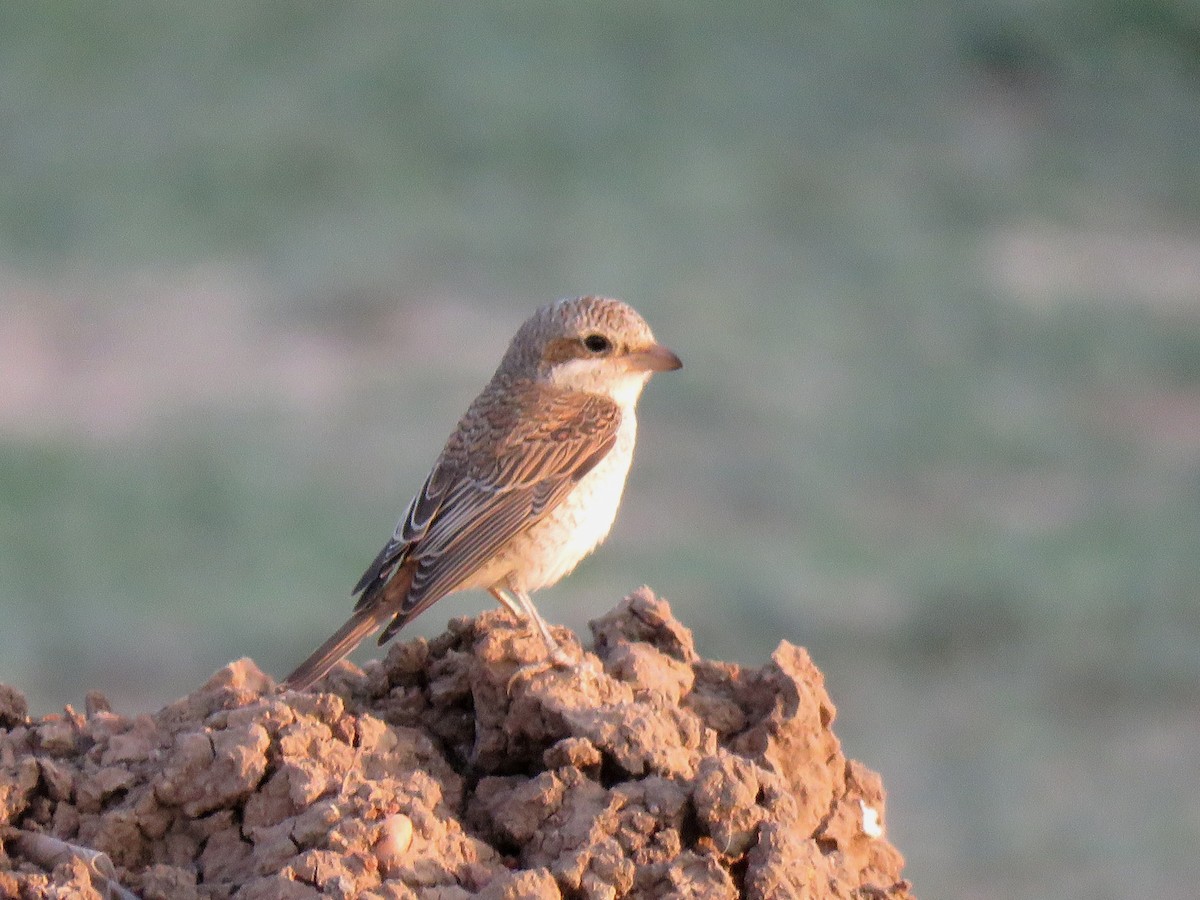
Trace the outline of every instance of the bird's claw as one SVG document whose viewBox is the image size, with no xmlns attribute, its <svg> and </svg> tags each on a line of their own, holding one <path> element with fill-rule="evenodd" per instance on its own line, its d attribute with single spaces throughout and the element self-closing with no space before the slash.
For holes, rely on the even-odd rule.
<svg viewBox="0 0 1200 900">
<path fill-rule="evenodd" d="M 575 665 L 575 661 L 570 656 L 561 646 L 557 645 L 549 652 L 549 663 L 560 668 L 568 669 Z"/>
<path fill-rule="evenodd" d="M 556 646 L 545 659 L 523 665 L 517 669 L 509 679 L 506 686 L 507 695 L 511 697 L 517 684 L 531 679 L 549 669 L 556 668 L 576 673 L 585 681 L 595 682 L 602 673 L 602 668 L 598 666 L 594 658 L 583 652 L 578 660 L 573 659 L 562 647 Z"/>
<path fill-rule="evenodd" d="M 546 659 L 521 666 L 510 676 L 506 685 L 506 694 L 511 698 L 514 694 L 516 685 L 530 680 L 542 672 L 555 666 L 556 662 L 550 659 Z"/>
</svg>

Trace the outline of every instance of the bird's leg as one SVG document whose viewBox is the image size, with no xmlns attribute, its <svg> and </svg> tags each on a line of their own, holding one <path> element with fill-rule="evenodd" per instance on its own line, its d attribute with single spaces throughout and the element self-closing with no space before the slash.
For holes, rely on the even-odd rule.
<svg viewBox="0 0 1200 900">
<path fill-rule="evenodd" d="M 573 664 L 570 658 L 553 637 L 547 624 L 537 611 L 528 593 L 515 587 L 509 582 L 489 588 L 489 592 L 515 616 L 520 620 L 531 622 L 535 625 L 547 648 L 550 659 L 557 665 L 563 667 L 569 667 Z"/>
<path fill-rule="evenodd" d="M 489 588 L 489 592 L 518 618 L 534 622 L 548 650 L 549 659 L 544 662 L 536 662 L 520 667 L 509 679 L 507 690 L 510 697 L 513 693 L 515 684 L 528 679 L 552 666 L 574 670 L 585 679 L 595 681 L 600 671 L 585 651 L 579 663 L 573 661 L 552 636 L 548 626 L 537 611 L 528 593 L 514 586 L 509 582 Z"/>
<path fill-rule="evenodd" d="M 519 621 L 525 621 L 526 617 L 519 603 L 507 593 L 507 589 L 502 586 L 499 585 L 488 588 L 489 593 L 499 602 Z"/>
</svg>

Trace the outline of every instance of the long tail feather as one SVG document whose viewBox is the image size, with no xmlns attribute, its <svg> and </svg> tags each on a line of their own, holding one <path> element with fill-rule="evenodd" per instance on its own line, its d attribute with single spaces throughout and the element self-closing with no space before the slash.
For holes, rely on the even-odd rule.
<svg viewBox="0 0 1200 900">
<path fill-rule="evenodd" d="M 392 615 L 387 609 L 377 606 L 371 609 L 356 611 L 344 625 L 286 678 L 281 685 L 282 690 L 305 690 L 322 677 L 339 661 L 348 654 L 367 636 L 376 630 Z"/>
</svg>

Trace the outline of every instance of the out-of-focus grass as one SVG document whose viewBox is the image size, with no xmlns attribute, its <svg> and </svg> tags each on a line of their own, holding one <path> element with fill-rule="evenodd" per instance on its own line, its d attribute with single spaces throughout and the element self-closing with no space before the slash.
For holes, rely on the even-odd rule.
<svg viewBox="0 0 1200 900">
<path fill-rule="evenodd" d="M 228 659 L 257 646 L 274 662 L 262 647 L 284 647 L 301 633 L 308 617 L 294 608 L 300 603 L 316 604 L 346 596 L 346 556 L 358 549 L 346 543 L 359 531 L 348 503 L 330 487 L 275 463 L 274 447 L 254 446 L 226 427 L 219 436 L 201 433 L 151 446 L 119 451 L 50 448 L 42 445 L 7 445 L 2 450 L 4 555 L 0 570 L 11 615 L 0 639 L 0 651 L 15 682 L 29 684 L 34 702 L 43 705 L 71 697 L 78 703 L 80 685 L 90 685 L 150 706 L 183 689 Z"/>
<path fill-rule="evenodd" d="M 1200 553 L 1200 188 L 1195 151 L 1200 122 L 1195 13 L 1185 2 L 944 3 L 735 6 L 670 2 L 553 6 L 220 3 L 167 8 L 130 1 L 0 7 L 0 254 L 10 271 L 0 272 L 0 372 L 0 667 L 43 710 L 102 686 L 128 708 L 164 703 L 229 658 L 245 654 L 282 673 L 349 610 L 347 594 L 517 323 L 535 302 L 592 289 L 631 299 L 687 364 L 650 385 L 628 498 L 608 546 L 538 604 L 575 630 L 642 580 L 667 593 L 708 654 L 759 662 L 781 636 L 809 645 L 828 675 L 849 752 L 882 770 L 891 795 L 889 825 L 922 894 L 968 897 L 1190 895 L 1195 886 L 1197 726 L 1185 710 L 1200 681 Z M 239 293 L 190 289 L 196 264 L 253 285 Z M 425 634 L 486 601 L 469 597 L 440 604 L 416 625 Z M 108 385 L 142 398 L 104 428 Z M 29 328 L 29 370 L 11 364 Z"/>
</svg>

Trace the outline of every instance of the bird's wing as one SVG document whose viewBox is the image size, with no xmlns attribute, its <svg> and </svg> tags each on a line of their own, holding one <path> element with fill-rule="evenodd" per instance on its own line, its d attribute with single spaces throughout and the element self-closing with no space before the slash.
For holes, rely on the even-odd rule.
<svg viewBox="0 0 1200 900">
<path fill-rule="evenodd" d="M 363 595 L 357 608 L 370 604 L 374 585 L 384 583 L 401 561 L 413 559 L 417 569 L 398 616 L 405 622 L 457 587 L 510 540 L 555 507 L 573 486 L 612 449 L 620 424 L 620 408 L 609 399 L 593 394 L 559 390 L 526 382 L 497 395 L 485 392 L 469 409 L 427 481 L 400 522 L 392 539 L 360 582 Z"/>
<path fill-rule="evenodd" d="M 354 609 L 360 610 L 371 604 L 380 589 L 392 576 L 397 568 L 406 559 L 413 544 L 426 533 L 433 518 L 442 504 L 447 489 L 454 481 L 452 466 L 444 452 L 398 522 L 392 536 L 360 578 L 352 591 L 353 595 L 361 595 Z"/>
</svg>

